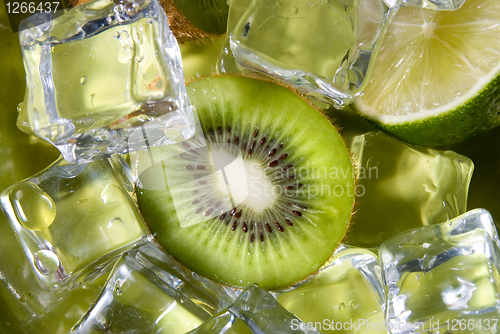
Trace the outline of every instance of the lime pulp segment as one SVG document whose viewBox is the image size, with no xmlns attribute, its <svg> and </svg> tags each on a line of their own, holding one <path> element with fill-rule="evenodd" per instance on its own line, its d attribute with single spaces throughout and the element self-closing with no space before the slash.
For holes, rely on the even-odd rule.
<svg viewBox="0 0 500 334">
<path fill-rule="evenodd" d="M 497 126 L 500 122 L 498 115 L 500 111 L 500 2 L 493 0 L 468 0 L 459 10 L 435 12 L 430 10 L 413 8 L 401 8 L 389 28 L 373 69 L 371 80 L 362 97 L 356 99 L 355 108 L 359 114 L 401 139 L 417 144 L 428 145 L 438 145 L 459 142 Z"/>
</svg>

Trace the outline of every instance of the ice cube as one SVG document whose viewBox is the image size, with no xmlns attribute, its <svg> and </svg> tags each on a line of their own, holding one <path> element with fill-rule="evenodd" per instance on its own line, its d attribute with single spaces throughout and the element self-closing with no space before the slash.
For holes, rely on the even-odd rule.
<svg viewBox="0 0 500 334">
<path fill-rule="evenodd" d="M 408 229 L 441 222 L 459 215 L 466 211 L 468 189 L 473 170 L 473 164 L 471 160 L 452 151 L 444 151 L 425 148 L 407 144 L 379 132 L 371 132 L 352 138 L 351 151 L 355 160 L 358 177 L 356 191 L 358 207 L 352 220 L 357 225 L 348 236 L 347 243 L 365 247 L 375 247 L 391 236 Z"/>
<path fill-rule="evenodd" d="M 44 291 L 30 269 L 30 265 L 11 228 L 4 214 L 0 211 L 0 234 L 1 238 L 0 247 L 0 294 L 0 333 L 19 333 L 28 334 L 32 333 L 45 334 L 66 334 L 74 324 L 86 311 L 98 295 L 105 282 L 105 275 L 87 285 L 68 291 Z"/>
<path fill-rule="evenodd" d="M 23 110 L 27 110 L 30 126 L 36 134 L 52 143 L 60 150 L 67 161 L 80 163 L 108 157 L 115 153 L 124 153 L 158 145 L 169 144 L 191 137 L 194 131 L 191 110 L 184 83 L 180 52 L 176 41 L 169 29 L 166 16 L 157 0 L 140 0 L 122 1 L 98 0 L 75 7 L 58 17 L 40 25 L 31 27 L 44 13 L 33 15 L 25 23 L 28 28 L 20 33 L 20 43 L 27 75 L 28 92 Z"/>
<path fill-rule="evenodd" d="M 363 91 L 367 76 L 375 58 L 388 25 L 400 6 L 401 0 L 364 0 L 360 1 L 340 0 L 315 0 L 311 1 L 291 0 L 273 1 L 269 0 L 231 1 L 228 25 L 229 29 L 234 23 L 234 19 L 248 2 L 246 9 L 232 30 L 228 30 L 229 34 L 230 50 L 225 48 L 220 69 L 231 68 L 229 50 L 233 54 L 239 67 L 257 74 L 263 74 L 284 81 L 314 98 L 334 104 L 339 107 L 349 104 L 354 97 Z"/>
<path fill-rule="evenodd" d="M 232 301 L 235 296 L 231 296 L 231 292 L 236 293 L 234 289 L 226 288 L 202 278 L 182 267 L 173 259 L 151 244 L 147 244 L 143 246 L 125 253 L 116 264 L 100 297 L 95 304 L 70 332 L 71 334 L 90 333 L 160 333 L 164 334 L 185 333 L 197 327 L 207 319 Z"/>
<path fill-rule="evenodd" d="M 279 334 L 296 333 L 319 334 L 312 324 L 305 323 L 284 309 L 275 299 L 270 293 L 260 288 L 256 285 L 251 285 L 243 291 L 235 301 L 227 308 L 214 316 L 197 328 L 188 334 L 203 334 L 208 333 L 219 334 Z"/>
<path fill-rule="evenodd" d="M 447 222 L 406 231 L 384 242 L 380 247 L 379 252 L 388 294 L 387 324 L 392 333 L 406 333 L 458 331 L 466 333 L 496 332 L 500 309 L 500 267 L 498 235 L 491 215 L 485 209 L 477 209 L 468 212 Z"/>
<path fill-rule="evenodd" d="M 88 281 L 102 272 L 109 269 L 113 261 L 121 252 L 147 240 L 147 229 L 130 194 L 131 189 L 130 182 L 124 172 L 128 167 L 122 159 L 116 157 L 86 164 L 72 165 L 60 159 L 43 171 L 29 179 L 7 188 L 0 196 L 0 202 L 35 274 L 43 287 L 48 290 L 56 288 L 70 288 L 83 280 Z"/>
<path fill-rule="evenodd" d="M 298 284 L 293 287 L 277 293 L 276 298 L 281 305 L 298 317 L 305 323 L 318 324 L 317 329 L 324 333 L 331 333 L 340 331 L 344 333 L 386 333 L 384 312 L 385 306 L 385 294 L 381 274 L 381 270 L 377 255 L 368 250 L 341 245 L 334 255 L 330 264 L 321 268 L 318 274 L 304 282 Z"/>
<path fill-rule="evenodd" d="M 230 0 L 229 3 L 227 30 L 226 38 L 223 47 L 222 51 L 219 56 L 217 64 L 217 71 L 220 73 L 234 73 L 232 74 L 240 73 L 240 69 L 237 65 L 236 61 L 232 52 L 230 48 L 229 38 L 231 33 L 234 29 L 238 22 L 245 12 L 251 1 L 252 0 Z"/>
<path fill-rule="evenodd" d="M 464 4 L 465 0 L 403 0 L 402 6 L 407 7 L 416 7 L 434 10 L 435 11 L 445 11 L 454 10 L 458 9 Z"/>
</svg>

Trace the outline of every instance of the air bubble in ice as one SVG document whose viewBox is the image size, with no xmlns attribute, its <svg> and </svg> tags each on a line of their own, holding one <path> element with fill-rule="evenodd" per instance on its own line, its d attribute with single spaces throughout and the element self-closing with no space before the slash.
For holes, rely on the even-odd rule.
<svg viewBox="0 0 500 334">
<path fill-rule="evenodd" d="M 58 256 L 53 252 L 49 250 L 40 250 L 34 254 L 35 265 L 39 272 L 44 275 L 50 275 L 56 272 L 60 264 Z"/>
</svg>

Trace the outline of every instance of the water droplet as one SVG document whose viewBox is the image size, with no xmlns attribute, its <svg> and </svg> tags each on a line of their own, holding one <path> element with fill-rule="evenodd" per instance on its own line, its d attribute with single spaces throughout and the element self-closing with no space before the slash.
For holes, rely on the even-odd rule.
<svg viewBox="0 0 500 334">
<path fill-rule="evenodd" d="M 345 311 L 345 305 L 343 302 L 338 305 L 338 310 L 342 312 L 344 309 Z"/>
<path fill-rule="evenodd" d="M 34 262 L 36 267 L 41 274 L 46 275 L 50 275 L 56 272 L 60 264 L 58 256 L 53 252 L 49 250 L 41 250 L 36 252 L 34 256 Z"/>
<path fill-rule="evenodd" d="M 144 56 L 140 55 L 142 56 L 137 56 L 133 59 L 137 62 L 141 62 L 144 58 Z"/>
<path fill-rule="evenodd" d="M 26 297 L 20 297 L 19 300 L 19 302 L 24 303 L 26 303 L 27 300 Z"/>
<path fill-rule="evenodd" d="M 149 18 L 148 17 L 147 22 L 148 24 L 152 24 L 154 22 L 153 19 Z"/>
<path fill-rule="evenodd" d="M 90 95 L 90 102 L 92 107 L 94 107 L 94 101 L 95 93 L 91 94 Z"/>
<path fill-rule="evenodd" d="M 78 200 L 77 203 L 78 204 L 82 204 L 88 202 L 88 199 L 80 199 L 82 200 Z"/>
<path fill-rule="evenodd" d="M 16 185 L 10 190 L 9 197 L 11 204 L 14 209 L 17 220 L 23 227 L 32 230 L 42 230 L 50 226 L 54 221 L 56 214 L 56 209 L 55 204 L 50 196 L 32 182 L 24 182 Z"/>
<path fill-rule="evenodd" d="M 133 42 L 131 38 L 130 37 L 129 32 L 125 30 L 122 30 L 120 33 L 120 39 L 122 43 L 128 47 L 132 47 L 133 46 Z"/>
<path fill-rule="evenodd" d="M 130 3 L 125 4 L 124 8 L 126 12 L 129 16 L 133 16 L 138 13 L 139 8 L 139 4 L 132 2 L 128 2 Z"/>
<path fill-rule="evenodd" d="M 116 31 L 115 30 L 114 37 L 117 39 L 121 38 L 120 37 L 120 32 Z"/>
<path fill-rule="evenodd" d="M 353 301 L 351 301 L 348 303 L 348 307 L 353 308 L 355 305 Z"/>
<path fill-rule="evenodd" d="M 11 323 L 7 321 L 6 323 L 5 321 L 5 325 L 8 327 L 11 326 Z"/>
<path fill-rule="evenodd" d="M 107 184 L 103 191 L 101 193 L 101 197 L 102 201 L 106 204 L 112 204 L 117 203 L 122 201 L 124 197 L 124 194 L 122 190 L 119 186 L 109 183 L 111 184 Z"/>
<path fill-rule="evenodd" d="M 115 290 L 116 295 L 120 296 L 122 294 L 122 290 L 118 287 L 116 287 Z"/>
<path fill-rule="evenodd" d="M 84 76 L 80 78 L 80 82 L 81 84 L 85 84 L 87 82 L 87 78 L 88 77 Z"/>
<path fill-rule="evenodd" d="M 20 113 L 22 111 L 23 103 L 24 102 L 20 102 L 17 106 L 17 111 Z"/>
<path fill-rule="evenodd" d="M 421 247 L 424 248 L 428 248 L 432 245 L 431 244 L 426 242 L 422 244 Z"/>
</svg>

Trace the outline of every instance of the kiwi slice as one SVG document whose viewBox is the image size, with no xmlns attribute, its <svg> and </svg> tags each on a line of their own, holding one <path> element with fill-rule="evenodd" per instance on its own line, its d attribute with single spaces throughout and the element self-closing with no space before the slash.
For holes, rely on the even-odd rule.
<svg viewBox="0 0 500 334">
<path fill-rule="evenodd" d="M 179 42 L 204 39 L 226 33 L 229 7 L 227 0 L 159 0 L 162 6 L 167 14 L 169 22 L 170 28 Z"/>
<path fill-rule="evenodd" d="M 312 275 L 329 259 L 343 237 L 350 221 L 354 198 L 354 173 L 351 160 L 342 138 L 329 120 L 292 91 L 270 82 L 237 76 L 217 76 L 194 81 L 187 86 L 191 102 L 196 108 L 202 131 L 194 139 L 180 144 L 164 146 L 140 153 L 137 162 L 138 180 L 137 195 L 140 209 L 151 231 L 166 251 L 194 272 L 227 285 L 242 287 L 255 283 L 266 289 L 276 289 L 291 285 Z"/>
</svg>

